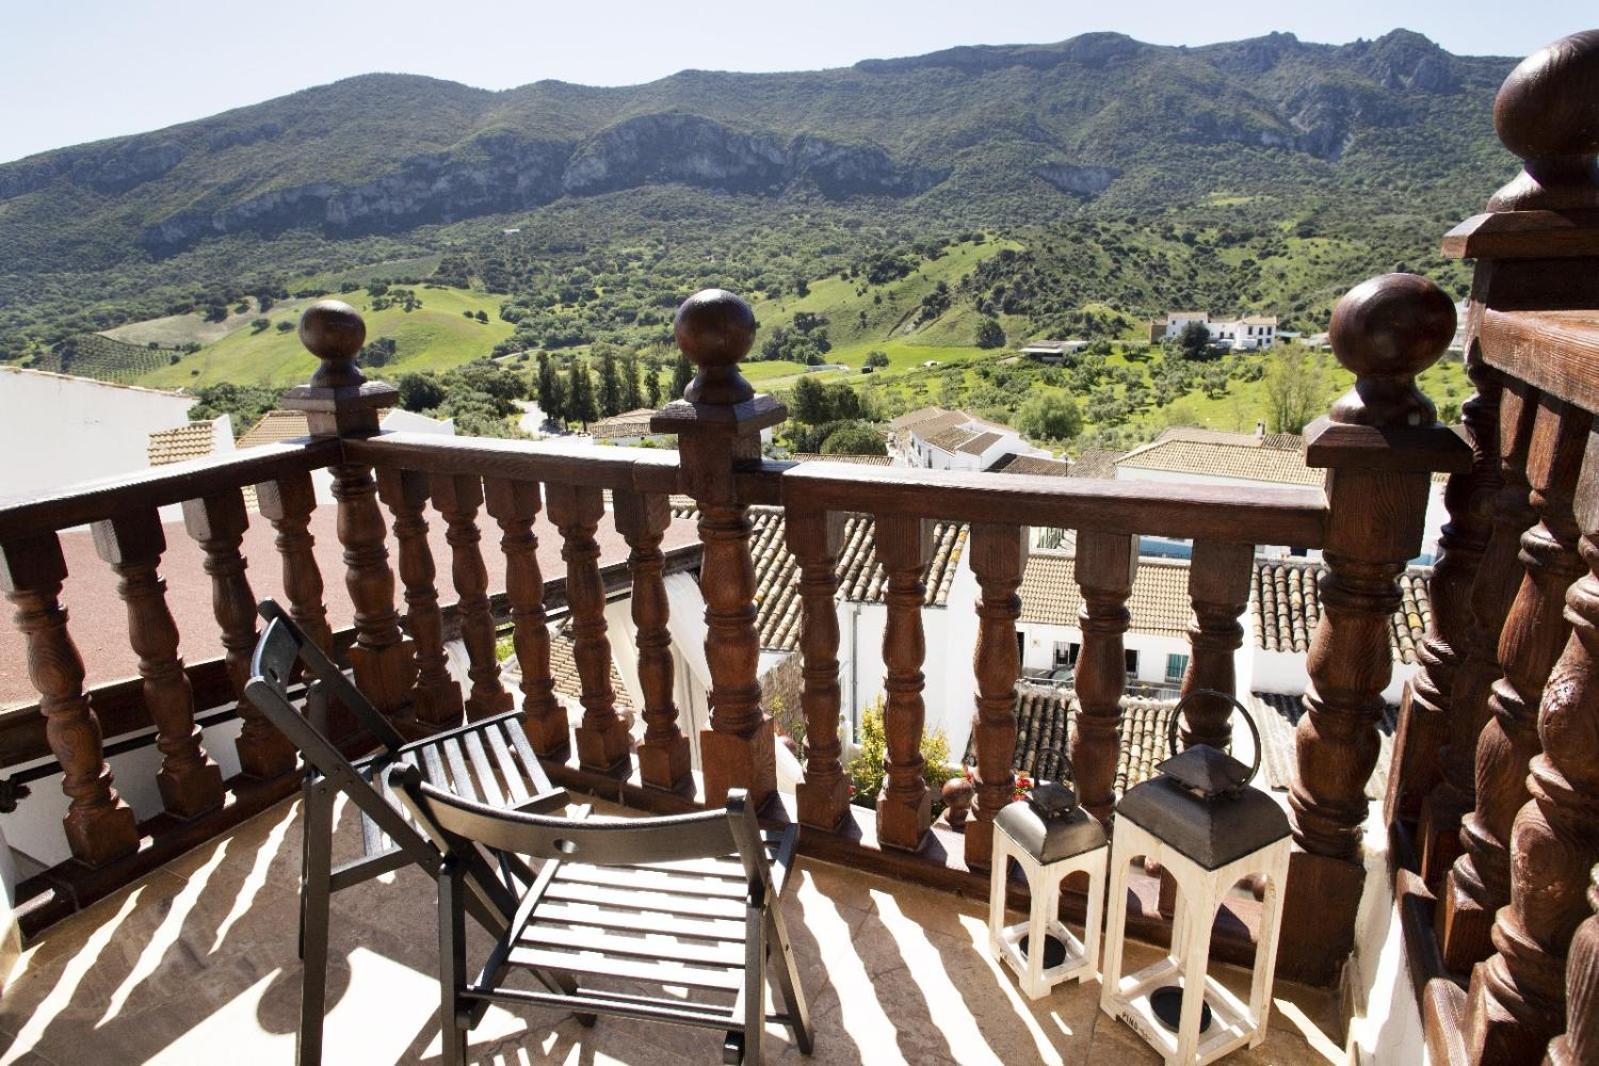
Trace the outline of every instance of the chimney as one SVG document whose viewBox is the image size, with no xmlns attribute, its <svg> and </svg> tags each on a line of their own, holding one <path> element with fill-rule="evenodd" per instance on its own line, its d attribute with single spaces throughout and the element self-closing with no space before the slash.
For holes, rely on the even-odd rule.
<svg viewBox="0 0 1599 1066">
<path fill-rule="evenodd" d="M 1265 424 L 1263 420 L 1257 420 L 1255 431 L 1256 440 L 1263 440 L 1265 433 Z"/>
</svg>

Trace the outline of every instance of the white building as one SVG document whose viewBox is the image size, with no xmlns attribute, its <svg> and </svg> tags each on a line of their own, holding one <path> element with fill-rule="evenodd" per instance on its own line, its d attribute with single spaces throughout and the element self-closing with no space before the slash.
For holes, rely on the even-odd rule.
<svg viewBox="0 0 1599 1066">
<path fill-rule="evenodd" d="M 989 471 L 1003 456 L 1014 455 L 1050 458 L 1050 452 L 1031 445 L 1013 428 L 985 420 L 964 411 L 928 407 L 900 416 L 890 422 L 889 454 L 897 464 L 944 470 Z"/>
<path fill-rule="evenodd" d="M 187 426 L 194 397 L 181 393 L 106 382 L 88 378 L 10 367 L 0 367 L 0 453 L 6 460 L 0 467 L 0 497 L 39 495 L 65 485 L 117 476 L 149 468 L 150 434 Z"/>
<path fill-rule="evenodd" d="M 1190 323 L 1197 323 L 1205 327 L 1213 345 L 1231 350 L 1263 350 L 1273 348 L 1277 338 L 1278 319 L 1274 316 L 1242 316 L 1230 319 L 1212 319 L 1208 312 L 1196 311 L 1174 311 L 1155 321 L 1151 339 L 1176 339 Z"/>
</svg>

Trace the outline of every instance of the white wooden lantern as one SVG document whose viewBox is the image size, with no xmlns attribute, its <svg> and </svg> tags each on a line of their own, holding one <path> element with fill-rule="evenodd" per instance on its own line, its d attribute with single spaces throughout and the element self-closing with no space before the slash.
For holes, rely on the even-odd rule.
<svg viewBox="0 0 1599 1066">
<path fill-rule="evenodd" d="M 1111 901 L 1102 981 L 1101 1010 L 1128 1023 L 1161 1054 L 1168 1066 L 1203 1066 L 1243 1046 L 1256 1047 L 1265 1039 L 1290 848 L 1289 824 L 1283 808 L 1266 793 L 1247 787 L 1261 761 L 1259 732 L 1244 708 L 1228 695 L 1200 689 L 1183 700 L 1204 694 L 1231 700 L 1254 735 L 1254 767 L 1247 767 L 1219 750 L 1195 745 L 1159 765 L 1156 777 L 1129 790 L 1117 805 L 1109 892 Z M 1174 878 L 1178 888 L 1170 954 L 1144 969 L 1123 976 L 1127 886 L 1130 862 L 1140 855 Z M 1213 921 L 1225 896 L 1242 878 L 1259 876 L 1266 881 L 1249 1000 L 1245 1002 L 1207 974 Z M 1170 749 L 1175 751 L 1181 703 L 1169 729 Z M 1202 995 L 1188 995 L 1189 989 L 1203 989 Z"/>
<path fill-rule="evenodd" d="M 1097 819 L 1076 805 L 1075 793 L 1061 783 L 1039 783 L 1029 801 L 1009 804 L 995 816 L 991 866 L 989 933 L 991 953 L 1016 971 L 1022 990 L 1033 1000 L 1046 995 L 1055 985 L 1073 979 L 1084 980 L 1097 972 L 1108 850 L 1105 834 Z M 1080 940 L 1058 918 L 1060 887 L 1064 877 L 1083 870 L 1089 876 L 1088 901 L 1084 935 Z M 1014 858 L 1025 875 L 1030 889 L 1029 919 L 1006 927 L 1005 918 L 1009 860 Z"/>
</svg>

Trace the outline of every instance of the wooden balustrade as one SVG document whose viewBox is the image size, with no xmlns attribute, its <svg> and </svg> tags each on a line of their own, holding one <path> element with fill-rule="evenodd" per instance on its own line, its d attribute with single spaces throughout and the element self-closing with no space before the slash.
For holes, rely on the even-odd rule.
<svg viewBox="0 0 1599 1066">
<path fill-rule="evenodd" d="M 1518 518 L 1495 507 L 1506 487 L 1499 451 L 1501 384 L 1497 374 L 1483 363 L 1477 345 L 1471 343 L 1467 370 L 1477 390 L 1462 406 L 1463 423 L 1474 454 L 1471 470 L 1451 475 L 1444 495 L 1448 516 L 1440 534 L 1440 554 L 1428 586 L 1433 616 L 1418 655 L 1419 670 L 1403 694 L 1394 768 L 1391 775 L 1393 801 L 1388 818 L 1416 819 L 1420 874 L 1427 884 L 1437 887 L 1460 852 L 1460 821 L 1474 806 L 1475 745 L 1487 718 L 1487 692 L 1498 675 L 1496 630 L 1513 597 Z M 1506 503 L 1526 508 L 1526 491 L 1514 489 Z M 1504 531 L 1495 532 L 1499 514 L 1506 514 Z"/>
<path fill-rule="evenodd" d="M 835 568 L 843 536 L 844 516 L 838 512 L 818 512 L 795 507 L 789 511 L 785 525 L 786 541 L 797 562 L 803 619 L 800 642 L 803 661 L 802 707 L 805 723 L 805 776 L 796 789 L 797 816 L 804 825 L 829 832 L 839 827 L 848 812 L 850 782 L 842 770 L 840 737 L 841 695 L 837 657 L 840 637 L 836 605 L 837 583 Z"/>
<path fill-rule="evenodd" d="M 920 749 L 924 726 L 923 669 L 926 651 L 921 611 L 926 589 L 921 578 L 930 560 L 929 525 L 916 517 L 878 515 L 875 524 L 875 550 L 886 575 L 886 622 L 882 645 L 885 669 L 883 723 L 887 751 L 886 774 L 877 802 L 877 835 L 884 846 L 917 851 L 931 825 L 931 794 L 924 777 L 924 761 Z"/>
<path fill-rule="evenodd" d="M 532 527 L 541 504 L 538 482 L 519 479 L 492 477 L 484 479 L 485 505 L 502 529 L 501 549 L 506 558 L 506 590 L 513 627 L 513 647 L 521 677 L 522 711 L 525 730 L 536 753 L 544 757 L 561 757 L 570 747 L 569 727 L 566 712 L 555 695 L 550 660 L 548 621 L 544 603 L 544 582 L 537 556 L 537 539 Z"/>
<path fill-rule="evenodd" d="M 1192 653 L 1181 684 L 1183 697 L 1204 689 L 1236 696 L 1235 654 L 1242 646 L 1244 632 L 1240 619 L 1248 605 L 1254 555 L 1254 545 L 1203 540 L 1195 543 L 1189 573 L 1189 592 L 1195 618 L 1187 629 Z M 1185 703 L 1180 737 L 1185 748 L 1198 743 L 1224 749 L 1230 747 L 1233 705 L 1226 699 L 1200 694 Z"/>
<path fill-rule="evenodd" d="M 415 717 L 419 726 L 432 730 L 447 729 L 461 722 L 465 710 L 462 691 L 450 674 L 444 646 L 444 625 L 436 584 L 436 566 L 427 538 L 425 511 L 431 490 L 427 474 L 382 465 L 375 472 L 378 496 L 392 515 L 399 575 L 407 608 L 405 627 L 411 639 L 416 673 L 414 696 Z"/>
<path fill-rule="evenodd" d="M 200 730 L 196 727 L 193 691 L 179 653 L 179 632 L 166 601 L 166 583 L 158 571 L 167 546 L 158 511 L 144 508 L 121 518 L 100 521 L 92 527 L 97 552 L 119 575 L 119 594 L 127 607 L 129 643 L 138 656 L 144 704 L 157 729 L 156 745 L 163 758 L 156 778 L 164 809 L 179 818 L 191 818 L 223 805 L 221 770 L 202 748 Z"/>
<path fill-rule="evenodd" d="M 1565 975 L 1566 1007 L 1563 1034 L 1549 1044 L 1543 1066 L 1584 1066 L 1599 1060 L 1599 864 L 1590 871 L 1586 903 L 1590 913 L 1572 936 Z"/>
<path fill-rule="evenodd" d="M 969 549 L 972 569 L 981 591 L 977 607 L 979 625 L 974 660 L 977 694 L 972 729 L 977 755 L 974 776 L 975 796 L 970 818 L 965 828 L 964 856 L 967 867 L 986 868 L 991 863 L 993 819 L 1015 797 L 1013 768 L 1017 731 L 1015 708 L 1020 659 L 1015 626 L 1022 607 L 1018 593 L 1027 556 L 1027 529 L 1019 527 L 984 523 L 972 526 Z"/>
<path fill-rule="evenodd" d="M 470 693 L 464 701 L 467 720 L 479 720 L 511 709 L 512 698 L 502 685 L 496 649 L 496 629 L 489 605 L 487 572 L 480 546 L 481 536 L 476 519 L 483 502 L 483 485 L 478 475 L 433 475 L 428 477 L 433 505 L 446 522 L 446 540 L 452 551 L 452 580 L 457 596 L 457 620 L 469 664 Z"/>
<path fill-rule="evenodd" d="M 1068 741 L 1080 803 L 1102 821 L 1108 823 L 1115 800 L 1114 779 L 1120 748 L 1121 700 L 1125 686 L 1126 670 L 1123 637 L 1131 622 L 1127 604 L 1138 562 L 1138 538 L 1083 530 L 1078 534 L 1075 570 L 1083 601 L 1078 618 L 1082 639 L 1075 671 L 1075 686 L 1079 709 Z"/>
<path fill-rule="evenodd" d="M 645 785 L 673 791 L 692 790 L 690 741 L 681 733 L 674 697 L 674 669 L 668 625 L 669 609 L 663 575 L 664 557 L 660 546 L 671 519 L 668 495 L 619 489 L 613 496 L 615 524 L 629 546 L 628 564 L 632 587 L 630 610 L 636 633 L 638 683 L 643 697 L 644 736 L 638 752 L 640 778 Z"/>
<path fill-rule="evenodd" d="M 275 544 L 280 556 L 283 585 L 291 617 L 318 646 L 331 655 L 334 651 L 324 598 L 324 581 L 314 554 L 315 539 L 309 530 L 310 520 L 316 506 L 315 487 L 308 471 L 299 471 L 256 485 L 258 510 L 273 526 L 276 533 Z"/>
</svg>

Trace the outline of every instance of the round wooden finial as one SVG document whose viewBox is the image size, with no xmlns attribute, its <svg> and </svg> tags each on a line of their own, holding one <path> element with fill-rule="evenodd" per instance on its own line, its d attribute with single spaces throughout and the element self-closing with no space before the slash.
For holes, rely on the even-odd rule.
<svg viewBox="0 0 1599 1066">
<path fill-rule="evenodd" d="M 1431 280 L 1414 274 L 1392 273 L 1370 279 L 1349 291 L 1336 305 L 1330 328 L 1330 341 L 1338 361 L 1357 376 L 1355 386 L 1335 403 L 1330 414 L 1334 422 L 1380 426 L 1429 425 L 1437 418 L 1434 404 L 1416 387 L 1414 377 L 1437 361 L 1448 347 L 1456 328 L 1456 310 L 1450 298 Z"/>
<path fill-rule="evenodd" d="M 676 343 L 686 359 L 697 368 L 697 375 L 684 391 L 684 399 L 695 403 L 730 405 L 745 402 L 755 397 L 754 389 L 736 367 L 753 346 L 757 325 L 752 309 L 741 297 L 722 289 L 706 289 L 691 295 L 678 309 L 674 321 Z"/>
<path fill-rule="evenodd" d="M 1599 152 L 1599 29 L 1570 35 L 1525 58 L 1508 76 L 1494 101 L 1495 128 L 1502 143 L 1525 162 L 1523 171 L 1490 199 L 1489 210 L 1599 210 L 1599 167 L 1594 159 Z"/>
<path fill-rule="evenodd" d="M 355 361 L 364 343 L 366 331 L 363 319 L 350 305 L 338 300 L 322 300 L 307 308 L 300 318 L 298 336 L 303 345 L 322 362 L 311 378 L 311 386 L 334 388 L 361 385 L 365 380 Z"/>
</svg>

